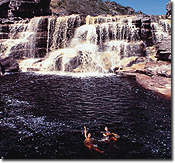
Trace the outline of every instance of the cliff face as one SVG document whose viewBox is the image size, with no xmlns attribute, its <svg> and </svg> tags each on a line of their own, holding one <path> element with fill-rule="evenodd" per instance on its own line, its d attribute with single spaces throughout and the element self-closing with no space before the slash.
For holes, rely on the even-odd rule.
<svg viewBox="0 0 175 163">
<path fill-rule="evenodd" d="M 8 17 L 8 11 L 9 7 L 8 6 L 9 4 L 9 0 L 0 0 L 0 18 L 4 18 Z"/>
<path fill-rule="evenodd" d="M 38 0 L 1 0 L 0 3 L 0 17 L 3 18 L 13 18 L 17 17 L 26 18 L 31 18 L 35 16 L 41 16 L 48 15 L 50 14 L 49 3 L 50 5 L 50 0 L 44 0 L 46 1 Z"/>
</svg>

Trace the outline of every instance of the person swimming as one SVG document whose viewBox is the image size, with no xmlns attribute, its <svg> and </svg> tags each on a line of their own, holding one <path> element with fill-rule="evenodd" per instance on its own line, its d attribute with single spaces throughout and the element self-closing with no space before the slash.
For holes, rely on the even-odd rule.
<svg viewBox="0 0 175 163">
<path fill-rule="evenodd" d="M 90 150 L 94 150 L 102 154 L 105 152 L 97 148 L 99 147 L 95 144 L 93 144 L 94 140 L 94 138 L 91 138 L 91 134 L 89 132 L 87 136 L 87 130 L 85 126 L 84 127 L 84 137 L 85 135 L 84 145 Z"/>
<path fill-rule="evenodd" d="M 119 137 L 120 139 L 120 136 L 118 134 L 112 133 L 108 130 L 108 127 L 105 127 L 105 131 L 100 133 L 104 134 L 103 135 L 103 138 L 99 141 L 108 143 L 112 141 L 116 142 Z"/>
</svg>

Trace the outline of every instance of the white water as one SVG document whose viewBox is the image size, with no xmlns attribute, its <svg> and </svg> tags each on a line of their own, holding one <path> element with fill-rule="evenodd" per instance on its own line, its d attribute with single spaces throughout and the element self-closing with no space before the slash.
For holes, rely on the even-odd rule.
<svg viewBox="0 0 175 163">
<path fill-rule="evenodd" d="M 71 15 L 73 16 L 57 17 L 52 17 L 48 19 L 49 24 L 48 25 L 48 53 L 44 60 L 37 62 L 34 60 L 26 60 L 20 64 L 23 71 L 32 70 L 37 70 L 43 72 L 58 71 L 61 73 L 67 72 L 86 73 L 107 73 L 116 67 L 121 67 L 121 59 L 135 55 L 135 56 L 139 56 L 134 51 L 134 46 L 139 46 L 142 42 L 140 41 L 138 29 L 132 23 L 132 17 L 122 16 L 124 17 L 119 16 L 113 17 L 109 16 L 105 17 L 100 16 L 96 17 L 86 16 L 86 25 L 81 25 L 81 20 L 79 15 Z M 133 49 L 132 55 L 128 53 L 128 48 L 132 50 Z M 72 39 L 68 38 L 67 35 L 72 35 Z M 72 32 L 71 34 L 70 29 Z"/>
<path fill-rule="evenodd" d="M 68 47 L 70 43 L 73 32 L 76 28 L 80 26 L 81 22 L 80 16 L 78 15 L 70 15 L 72 16 L 56 17 L 50 17 L 48 20 L 48 45 L 47 50 L 48 52 L 58 50 L 56 49 L 64 48 Z"/>
<path fill-rule="evenodd" d="M 145 48 L 141 46 L 143 43 L 140 39 L 139 33 L 139 29 L 132 23 L 133 16 L 100 16 L 96 17 L 88 16 L 87 15 L 86 20 L 82 20 L 82 18 L 78 15 L 70 15 L 72 16 L 56 17 L 36 17 L 30 20 L 28 24 L 24 23 L 18 24 L 11 29 L 11 38 L 4 42 L 3 45 L 5 50 L 4 54 L 8 56 L 12 53 L 21 53 L 25 59 L 20 61 L 20 67 L 22 71 L 35 71 L 48 72 L 52 71 L 82 73 L 108 73 L 116 67 L 121 67 L 122 59 L 131 57 L 135 56 L 138 57 L 142 56 L 142 53 L 138 53 L 139 49 L 141 51 Z M 47 19 L 48 24 L 47 31 L 47 55 L 43 58 L 35 59 L 39 55 L 36 48 L 37 38 L 37 34 L 41 34 L 43 33 L 38 33 L 42 27 L 43 23 Z"/>
<path fill-rule="evenodd" d="M 163 40 L 164 39 L 172 38 L 171 37 L 171 22 L 168 20 L 160 20 L 159 23 L 151 23 L 152 29 L 153 27 L 153 31 L 152 33 L 154 37 L 154 41 L 157 42 L 159 42 Z"/>
<path fill-rule="evenodd" d="M 78 73 L 66 72 L 50 71 L 41 72 L 43 71 L 37 72 L 38 71 L 34 72 L 36 76 L 37 75 L 51 75 L 64 76 L 68 76 L 76 78 L 89 78 L 93 77 L 100 78 L 113 76 L 116 74 L 112 73 L 108 73 L 92 72 Z"/>
<path fill-rule="evenodd" d="M 19 57 L 28 57 L 32 58 L 36 57 L 35 54 L 36 37 L 37 31 L 39 28 L 39 26 L 42 21 L 42 17 L 36 17 L 32 19 L 31 19 L 29 23 L 27 24 L 26 25 L 24 20 L 24 22 L 20 22 L 17 24 L 12 24 L 10 27 L 10 31 L 9 36 L 10 38 L 0 44 L 1 48 L 3 48 L 2 58 L 6 56 L 14 55 L 16 52 L 18 54 L 21 50 L 22 56 Z"/>
</svg>

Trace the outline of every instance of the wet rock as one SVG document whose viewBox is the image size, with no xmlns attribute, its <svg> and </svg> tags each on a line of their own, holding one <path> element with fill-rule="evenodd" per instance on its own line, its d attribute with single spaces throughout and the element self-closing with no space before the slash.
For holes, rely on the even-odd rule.
<svg viewBox="0 0 175 163">
<path fill-rule="evenodd" d="M 129 43 L 127 47 L 125 49 L 125 54 L 128 54 L 126 55 L 130 57 L 133 56 L 141 56 L 141 57 L 146 55 L 145 50 L 145 44 L 142 42 L 137 42 L 135 43 Z"/>
<path fill-rule="evenodd" d="M 120 74 L 126 76 L 135 75 L 136 79 L 136 80 L 140 85 L 146 89 L 150 90 L 160 95 L 164 98 L 171 99 L 171 76 L 172 78 L 171 71 L 171 64 L 170 62 L 160 61 L 148 62 L 146 58 L 145 57 L 145 62 L 143 57 L 143 62 L 132 64 L 131 67 L 126 67 L 122 69 L 124 70 L 118 70 L 117 69 L 116 74 Z M 133 61 L 135 61 L 134 59 Z"/>
<path fill-rule="evenodd" d="M 14 24 L 14 20 L 12 20 L 7 18 L 3 18 L 1 19 L 0 20 L 0 24 Z"/>
<path fill-rule="evenodd" d="M 163 30 L 163 32 L 168 33 L 166 34 L 171 35 L 172 30 L 171 29 L 171 20 L 167 19 L 160 19 L 159 22 L 160 25 Z"/>
<path fill-rule="evenodd" d="M 145 57 L 139 57 L 135 59 L 130 61 L 126 66 L 127 67 L 129 67 L 133 65 L 134 64 L 142 63 L 145 62 L 146 58 L 145 60 Z"/>
<path fill-rule="evenodd" d="M 124 68 L 123 72 L 131 72 L 135 73 L 135 72 L 140 74 L 144 74 L 150 76 L 160 76 L 168 78 L 171 78 L 171 63 L 162 61 L 154 61 L 148 62 L 146 58 L 138 58 L 136 59 L 129 63 L 131 64 L 127 66 L 129 67 Z"/>
<path fill-rule="evenodd" d="M 9 26 L 8 25 L 0 25 L 0 41 L 1 39 L 8 39 L 8 34 L 9 34 Z M 0 48 L 1 48 L 1 45 L 0 45 Z M 1 43 L 0 44 L 1 44 Z M 1 51 L 1 50 L 0 51 Z"/>
<path fill-rule="evenodd" d="M 153 42 L 156 46 L 157 48 L 157 52 L 156 57 L 158 60 L 167 61 L 171 61 L 171 20 L 167 19 L 165 19 L 159 18 L 158 22 L 155 23 L 154 21 L 152 24 L 152 36 Z"/>
<path fill-rule="evenodd" d="M 73 70 L 77 68 L 77 67 L 81 65 L 82 61 L 81 63 L 81 55 L 77 56 L 71 59 L 65 66 L 65 71 L 72 72 L 73 72 Z"/>
<path fill-rule="evenodd" d="M 132 19 L 132 24 L 136 26 L 138 28 L 139 27 L 140 28 L 142 23 L 141 20 L 141 18 L 137 17 L 139 18 L 136 18 Z"/>
<path fill-rule="evenodd" d="M 158 50 L 156 56 L 158 59 L 158 60 L 167 61 L 171 61 L 171 40 L 169 39 L 166 39 L 162 40 L 162 42 L 158 43 Z"/>
<path fill-rule="evenodd" d="M 141 74 L 136 74 L 136 80 L 140 85 L 146 89 L 150 90 L 156 93 L 165 98 L 170 100 L 171 98 L 171 79 L 169 78 L 167 78 L 159 76 L 153 76 L 151 77 L 147 75 Z"/>
<path fill-rule="evenodd" d="M 4 72 L 18 72 L 19 70 L 19 66 L 16 60 L 12 57 L 7 57 L 2 59 L 0 58 L 1 71 Z"/>
<path fill-rule="evenodd" d="M 3 65 L 0 63 L 0 75 L 5 73 L 5 69 Z"/>
<path fill-rule="evenodd" d="M 147 46 L 149 46 L 153 45 L 152 37 L 151 26 L 151 18 L 149 17 L 145 17 L 140 21 L 142 22 L 141 27 L 141 39 L 145 42 Z"/>
<path fill-rule="evenodd" d="M 150 62 L 146 63 L 145 68 L 144 67 L 145 72 L 149 73 L 153 75 L 161 76 L 169 78 L 171 78 L 171 64 L 167 62 L 160 61 L 158 62 Z"/>
<path fill-rule="evenodd" d="M 159 21 L 161 17 L 156 15 L 150 15 L 151 21 L 152 22 L 159 23 Z"/>
</svg>

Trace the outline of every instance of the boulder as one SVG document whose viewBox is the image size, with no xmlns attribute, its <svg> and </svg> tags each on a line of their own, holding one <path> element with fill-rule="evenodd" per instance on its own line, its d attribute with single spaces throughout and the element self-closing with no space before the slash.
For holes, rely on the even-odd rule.
<svg viewBox="0 0 175 163">
<path fill-rule="evenodd" d="M 77 56 L 73 58 L 69 61 L 70 62 L 66 64 L 65 67 L 65 71 L 72 72 L 73 72 L 74 68 L 75 69 L 82 64 L 81 61 L 81 56 L 79 56 L 81 55 Z"/>
<path fill-rule="evenodd" d="M 0 69 L 2 73 L 9 72 L 18 72 L 19 70 L 19 66 L 16 60 L 12 57 L 8 57 L 1 59 L 0 57 Z"/>
</svg>

